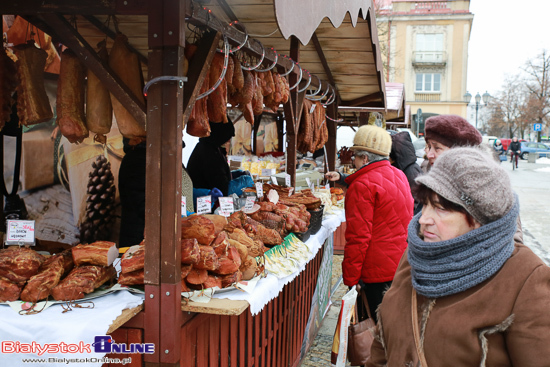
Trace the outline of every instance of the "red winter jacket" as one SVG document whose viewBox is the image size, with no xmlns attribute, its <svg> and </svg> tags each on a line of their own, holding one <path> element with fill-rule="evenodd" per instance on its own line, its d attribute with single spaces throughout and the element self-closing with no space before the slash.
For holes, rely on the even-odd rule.
<svg viewBox="0 0 550 367">
<path fill-rule="evenodd" d="M 385 160 L 368 164 L 346 178 L 345 182 L 349 185 L 345 200 L 345 210 L 347 225 L 345 236 L 346 242 L 342 267 L 344 284 L 351 286 L 356 285 L 361 278 L 365 283 L 378 283 L 392 281 L 399 262 L 407 246 L 407 227 L 413 215 L 413 200 L 407 179 L 403 172 L 390 165 L 389 161 Z"/>
</svg>

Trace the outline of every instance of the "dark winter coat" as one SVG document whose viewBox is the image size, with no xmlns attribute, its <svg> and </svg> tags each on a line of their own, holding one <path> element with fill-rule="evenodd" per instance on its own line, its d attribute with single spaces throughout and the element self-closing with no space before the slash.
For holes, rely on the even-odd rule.
<svg viewBox="0 0 550 367">
<path fill-rule="evenodd" d="M 200 138 L 191 155 L 188 162 L 187 170 L 193 182 L 193 188 L 211 189 L 217 188 L 222 192 L 225 197 L 228 193 L 228 185 L 231 178 L 230 168 L 227 161 L 225 149 L 220 146 L 227 142 L 234 134 L 235 130 L 231 120 L 227 123 L 216 123 L 210 122 L 211 130 L 211 135 L 208 137 Z"/>
<path fill-rule="evenodd" d="M 415 178 L 422 173 L 422 170 L 416 162 L 417 158 L 416 153 L 409 134 L 406 132 L 401 132 L 391 136 L 392 140 L 392 146 L 390 154 L 390 157 L 393 162 L 392 165 L 404 172 L 408 180 L 411 191 L 415 185 L 416 186 Z M 418 213 L 421 209 L 422 205 L 415 200 L 414 205 L 414 214 Z"/>
<path fill-rule="evenodd" d="M 508 149 L 509 151 L 516 152 L 521 150 L 521 145 L 519 141 L 515 142 L 512 141 L 509 146 Z"/>
<path fill-rule="evenodd" d="M 346 178 L 346 182 L 349 186 L 345 200 L 345 210 L 347 226 L 345 235 L 346 241 L 342 266 L 344 284 L 351 286 L 356 285 L 360 278 L 366 283 L 381 283 L 393 280 L 394 274 L 400 259 L 407 246 L 407 233 L 408 225 L 413 215 L 413 201 L 407 179 L 403 172 L 390 165 L 389 161 L 384 160 L 367 164 L 357 171 Z"/>
<path fill-rule="evenodd" d="M 549 365 L 550 351 L 550 319 L 548 315 L 550 302 L 550 269 L 528 248 L 521 244 L 516 243 L 513 254 L 496 274 L 482 283 L 463 292 L 431 300 L 417 294 L 417 308 L 420 337 L 428 366 L 478 367 L 525 367 L 540 367 Z M 418 360 L 412 328 L 411 303 L 412 290 L 411 279 L 411 268 L 405 253 L 400 264 L 391 287 L 386 293 L 378 312 L 377 337 L 372 346 L 368 367 L 393 366 L 418 366 Z"/>
</svg>

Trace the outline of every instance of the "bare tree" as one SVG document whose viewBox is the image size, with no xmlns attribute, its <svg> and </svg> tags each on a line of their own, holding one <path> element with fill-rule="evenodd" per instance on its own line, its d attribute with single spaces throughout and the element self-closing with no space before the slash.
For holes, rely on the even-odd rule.
<svg viewBox="0 0 550 367">
<path fill-rule="evenodd" d="M 519 135 L 523 136 L 523 132 L 522 107 L 525 101 L 526 92 L 523 84 L 520 79 L 520 75 L 506 76 L 501 92 L 497 92 L 491 100 L 490 109 L 490 116 L 487 123 L 487 131 L 498 136 L 507 136 L 511 138 L 515 135 Z M 502 133 L 506 130 L 506 134 Z"/>
<path fill-rule="evenodd" d="M 529 124 L 529 131 L 534 122 L 541 123 L 543 127 L 548 127 L 550 119 L 550 55 L 547 50 L 543 50 L 537 57 L 528 60 L 524 69 L 528 76 L 528 80 L 525 84 L 529 93 L 529 97 L 527 103 L 524 107 L 523 116 L 526 124 Z M 537 140 L 541 141 L 541 133 L 539 130 Z"/>
</svg>

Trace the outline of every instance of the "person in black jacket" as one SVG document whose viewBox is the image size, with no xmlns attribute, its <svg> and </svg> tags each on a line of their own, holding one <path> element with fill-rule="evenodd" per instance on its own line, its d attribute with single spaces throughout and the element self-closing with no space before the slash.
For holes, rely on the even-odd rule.
<svg viewBox="0 0 550 367">
<path fill-rule="evenodd" d="M 221 146 L 235 135 L 235 131 L 233 123 L 230 119 L 228 123 L 222 123 L 210 122 L 211 132 L 210 136 L 201 138 L 195 147 L 188 161 L 187 170 L 192 180 L 194 188 L 207 189 L 217 188 L 222 192 L 224 196 L 228 196 L 228 187 L 231 176 L 230 168 L 227 160 L 226 149 Z"/>
<path fill-rule="evenodd" d="M 512 141 L 507 149 L 512 152 L 511 153 L 511 163 L 513 159 L 515 159 L 515 163 L 517 169 L 518 167 L 518 157 L 520 154 L 521 147 L 520 142 L 519 142 L 517 137 L 513 137 Z"/>
<path fill-rule="evenodd" d="M 405 132 L 400 132 L 391 136 L 392 140 L 392 146 L 389 157 L 392 165 L 404 172 L 408 180 L 411 190 L 416 185 L 415 178 L 423 172 L 420 167 L 416 162 L 416 154 L 409 133 Z M 414 207 L 414 214 L 417 214 L 421 210 L 422 206 L 415 198 Z"/>
</svg>

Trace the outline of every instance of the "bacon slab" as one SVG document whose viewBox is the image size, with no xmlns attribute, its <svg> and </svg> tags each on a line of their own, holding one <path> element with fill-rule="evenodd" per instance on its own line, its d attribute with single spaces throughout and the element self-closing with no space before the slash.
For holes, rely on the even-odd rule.
<svg viewBox="0 0 550 367">
<path fill-rule="evenodd" d="M 106 267 L 94 265 L 85 265 L 73 269 L 70 274 L 51 290 L 51 293 L 55 300 L 67 301 L 81 299 L 87 294 L 92 292 L 97 288 L 106 282 L 112 279 L 116 276 L 116 271 L 113 266 Z"/>
</svg>

